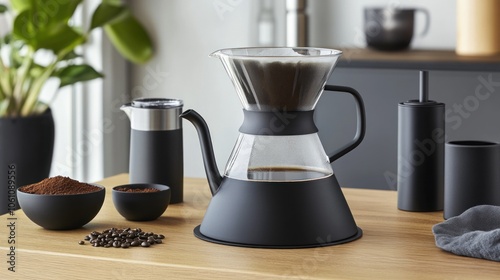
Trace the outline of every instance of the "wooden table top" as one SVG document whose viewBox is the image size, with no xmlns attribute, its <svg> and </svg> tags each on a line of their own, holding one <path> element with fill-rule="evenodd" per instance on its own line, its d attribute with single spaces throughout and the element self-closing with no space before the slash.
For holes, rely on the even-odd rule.
<svg viewBox="0 0 500 280">
<path fill-rule="evenodd" d="M 342 189 L 345 195 L 358 226 L 364 230 L 363 238 L 342 245 L 307 249 L 256 249 L 219 245 L 200 240 L 193 236 L 193 228 L 201 222 L 210 199 L 210 193 L 205 179 L 186 179 L 184 203 L 171 205 L 159 220 L 147 222 L 133 222 L 124 220 L 114 208 L 111 197 L 111 187 L 128 182 L 128 175 L 122 174 L 98 182 L 106 187 L 107 193 L 103 207 L 95 219 L 81 229 L 65 231 L 51 231 L 40 228 L 29 220 L 21 210 L 15 212 L 16 272 L 8 271 L 8 221 L 9 215 L 0 216 L 2 223 L 0 234 L 0 279 L 460 279 L 498 279 L 500 274 L 500 263 L 486 260 L 457 256 L 443 251 L 435 246 L 431 228 L 435 224 L 442 221 L 442 212 L 417 213 L 398 211 L 396 205 L 396 192 L 390 191 L 355 189 Z M 77 243 L 93 230 L 100 231 L 112 227 L 120 228 L 131 227 L 166 235 L 164 243 L 148 248 L 137 247 L 125 249 L 94 247 Z"/>
</svg>

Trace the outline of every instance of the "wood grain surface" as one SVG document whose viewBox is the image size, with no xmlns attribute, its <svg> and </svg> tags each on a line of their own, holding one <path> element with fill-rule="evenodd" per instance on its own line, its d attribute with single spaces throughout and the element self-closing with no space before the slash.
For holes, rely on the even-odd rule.
<svg viewBox="0 0 500 280">
<path fill-rule="evenodd" d="M 111 198 L 111 187 L 128 182 L 127 174 L 121 174 L 98 182 L 108 189 L 103 207 L 95 219 L 81 229 L 65 231 L 51 231 L 40 228 L 29 220 L 21 210 L 15 212 L 16 222 L 16 272 L 8 272 L 8 239 L 7 215 L 0 216 L 2 223 L 0 234 L 0 279 L 500 279 L 500 263 L 486 260 L 457 256 L 443 251 L 435 246 L 431 229 L 433 225 L 443 220 L 442 212 L 424 213 L 415 213 L 399 211 L 396 206 L 396 192 L 392 191 L 353 189 L 342 189 L 358 225 L 365 232 L 361 239 L 343 245 L 305 249 L 259 249 L 225 246 L 202 241 L 193 236 L 193 228 L 200 223 L 210 199 L 210 193 L 205 179 L 185 179 L 185 203 L 170 205 L 162 217 L 151 222 L 130 222 L 121 217 L 114 207 Z M 148 248 L 135 247 L 127 249 L 105 248 L 77 244 L 92 230 L 100 231 L 111 227 L 139 227 L 145 230 L 166 235 L 165 243 Z"/>
</svg>

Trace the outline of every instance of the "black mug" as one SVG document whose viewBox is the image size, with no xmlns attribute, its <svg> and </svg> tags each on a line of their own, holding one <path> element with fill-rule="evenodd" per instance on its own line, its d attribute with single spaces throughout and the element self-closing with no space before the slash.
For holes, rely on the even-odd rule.
<svg viewBox="0 0 500 280">
<path fill-rule="evenodd" d="M 182 122 L 179 116 L 182 111 L 183 101 L 177 99 L 155 98 L 143 98 L 136 99 L 131 103 L 123 105 L 121 109 L 126 112 L 130 119 L 131 123 L 130 156 L 129 170 L 130 176 L 130 183 L 148 183 L 161 184 L 169 186 L 171 190 L 171 196 L 170 203 L 179 203 L 183 201 L 183 142 Z"/>
<path fill-rule="evenodd" d="M 422 36 L 426 34 L 429 28 L 430 18 L 428 11 L 421 8 L 417 8 L 411 9 L 407 8 L 403 9 L 390 7 L 375 7 L 371 8 L 365 8 L 364 13 L 364 30 L 367 43 L 368 46 L 376 49 L 390 51 L 406 49 L 409 45 L 413 37 L 414 31 L 414 20 L 416 12 L 422 12 L 425 16 L 426 19 L 424 29 L 418 36 Z"/>
<path fill-rule="evenodd" d="M 459 215 L 471 207 L 484 204 L 493 205 L 500 205 L 500 143 L 481 141 L 451 141 L 446 143 L 445 148 L 445 187 L 444 218 L 447 219 Z"/>
</svg>

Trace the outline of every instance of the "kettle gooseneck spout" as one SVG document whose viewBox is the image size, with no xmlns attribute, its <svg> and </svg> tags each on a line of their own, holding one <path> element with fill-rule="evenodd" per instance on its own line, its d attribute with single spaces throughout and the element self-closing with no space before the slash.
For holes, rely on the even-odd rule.
<svg viewBox="0 0 500 280">
<path fill-rule="evenodd" d="M 220 186 L 222 179 L 222 177 L 219 172 L 215 158 L 213 147 L 209 130 L 208 126 L 203 118 L 195 110 L 189 109 L 179 116 L 191 122 L 195 127 L 198 133 L 199 138 L 201 147 L 205 170 L 210 188 L 212 195 L 216 193 L 216 192 Z"/>
</svg>

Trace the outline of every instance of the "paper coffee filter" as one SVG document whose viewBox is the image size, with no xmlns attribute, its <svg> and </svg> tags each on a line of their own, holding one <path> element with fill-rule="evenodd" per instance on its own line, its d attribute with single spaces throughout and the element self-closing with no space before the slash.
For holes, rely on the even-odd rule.
<svg viewBox="0 0 500 280">
<path fill-rule="evenodd" d="M 325 84 L 342 52 L 336 50 L 315 48 L 256 48 L 238 49 L 225 49 L 215 52 L 214 56 L 220 58 L 239 96 L 243 106 L 247 110 L 257 110 L 270 111 L 274 110 L 297 111 L 304 111 L 313 110 L 322 92 Z"/>
</svg>

